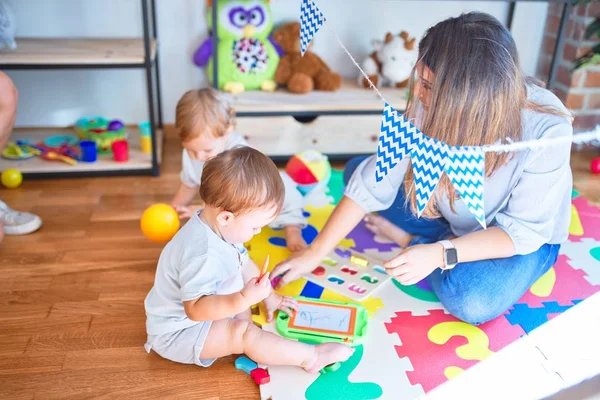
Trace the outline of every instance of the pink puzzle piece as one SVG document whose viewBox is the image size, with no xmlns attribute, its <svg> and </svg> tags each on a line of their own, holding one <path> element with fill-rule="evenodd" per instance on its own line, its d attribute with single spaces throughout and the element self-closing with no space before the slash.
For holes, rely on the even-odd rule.
<svg viewBox="0 0 600 400">
<path fill-rule="evenodd" d="M 444 344 L 437 344 L 431 341 L 428 335 L 434 327 L 446 322 L 456 322 L 467 325 L 463 322 L 441 310 L 430 310 L 430 315 L 414 316 L 409 311 L 397 312 L 390 322 L 385 324 L 387 331 L 391 334 L 395 333 L 399 336 L 402 346 L 395 346 L 400 358 L 408 357 L 413 367 L 413 371 L 408 371 L 407 376 L 412 385 L 421 384 L 426 393 L 449 379 L 446 375 L 461 370 L 465 370 L 478 363 L 479 359 L 464 359 L 457 355 L 457 348 L 464 345 L 469 344 L 469 340 L 459 332 L 455 335 L 444 330 L 443 334 L 451 336 Z M 489 339 L 488 347 L 476 349 L 475 354 L 487 354 L 498 351 L 525 333 L 519 326 L 512 326 L 503 315 L 493 320 L 476 327 L 468 326 L 470 332 L 475 332 L 478 336 L 477 340 L 471 341 L 470 350 L 480 346 Z"/>
<path fill-rule="evenodd" d="M 574 269 L 568 263 L 568 258 L 564 255 L 559 255 L 558 259 L 554 267 L 556 275 L 556 280 L 552 290 L 547 297 L 539 297 L 535 295 L 529 289 L 525 294 L 517 303 L 525 303 L 532 307 L 543 307 L 542 302 L 550 302 L 554 301 L 561 305 L 571 305 L 573 300 L 582 300 L 592 295 L 600 290 L 600 286 L 592 286 L 585 278 L 585 271 Z"/>
</svg>

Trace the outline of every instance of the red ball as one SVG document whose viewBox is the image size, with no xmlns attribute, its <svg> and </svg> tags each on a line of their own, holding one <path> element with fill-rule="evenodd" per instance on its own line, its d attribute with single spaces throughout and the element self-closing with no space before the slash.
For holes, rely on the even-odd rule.
<svg viewBox="0 0 600 400">
<path fill-rule="evenodd" d="M 591 172 L 595 174 L 600 174 L 600 157 L 595 157 L 597 158 L 593 159 L 590 165 Z"/>
</svg>

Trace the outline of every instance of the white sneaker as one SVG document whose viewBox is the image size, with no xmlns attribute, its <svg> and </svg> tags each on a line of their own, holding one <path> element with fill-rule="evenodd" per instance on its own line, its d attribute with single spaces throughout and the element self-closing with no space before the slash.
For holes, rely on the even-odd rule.
<svg viewBox="0 0 600 400">
<path fill-rule="evenodd" d="M 4 232 L 7 235 L 23 235 L 31 233 L 37 230 L 41 227 L 42 223 L 41 219 L 36 215 L 29 213 L 16 211 L 7 206 L 4 202 L 0 201 L 0 223 L 3 224 Z"/>
</svg>

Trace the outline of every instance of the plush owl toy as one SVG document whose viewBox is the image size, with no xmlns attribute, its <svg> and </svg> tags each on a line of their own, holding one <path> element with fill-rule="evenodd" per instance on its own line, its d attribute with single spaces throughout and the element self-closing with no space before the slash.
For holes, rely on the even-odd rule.
<svg viewBox="0 0 600 400">
<path fill-rule="evenodd" d="M 217 1 L 218 23 L 217 29 L 218 39 L 218 88 L 231 93 L 240 93 L 246 90 L 258 90 L 273 91 L 276 87 L 274 77 L 279 61 L 279 51 L 269 36 L 273 26 L 271 11 L 268 0 L 208 0 L 208 23 L 210 35 L 194 54 L 194 63 L 201 67 L 205 67 L 210 81 L 213 86 L 212 31 L 212 1 Z"/>
</svg>

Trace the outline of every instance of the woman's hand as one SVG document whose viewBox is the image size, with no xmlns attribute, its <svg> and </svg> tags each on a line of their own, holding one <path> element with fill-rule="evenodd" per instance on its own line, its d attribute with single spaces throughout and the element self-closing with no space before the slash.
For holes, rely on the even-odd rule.
<svg viewBox="0 0 600 400">
<path fill-rule="evenodd" d="M 299 278 L 304 274 L 311 271 L 316 268 L 322 259 L 313 249 L 309 246 L 293 254 L 287 259 L 276 266 L 271 273 L 271 275 L 274 279 L 281 275 L 283 275 L 275 287 L 277 289 L 278 289 Z"/>
<path fill-rule="evenodd" d="M 397 256 L 383 264 L 387 273 L 396 278 L 402 285 L 412 285 L 419 282 L 437 268 L 444 265 L 443 254 L 444 251 L 443 246 L 437 243 L 429 244 L 411 246 L 404 250 Z"/>
</svg>

